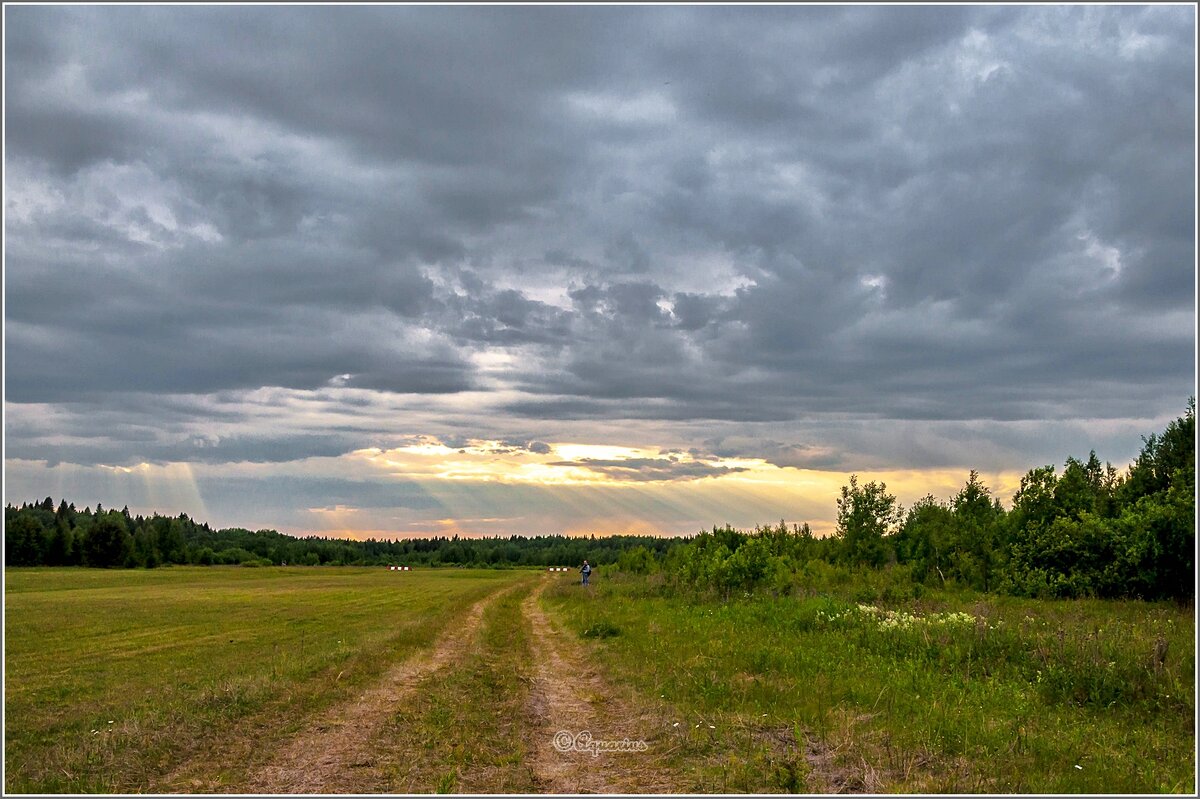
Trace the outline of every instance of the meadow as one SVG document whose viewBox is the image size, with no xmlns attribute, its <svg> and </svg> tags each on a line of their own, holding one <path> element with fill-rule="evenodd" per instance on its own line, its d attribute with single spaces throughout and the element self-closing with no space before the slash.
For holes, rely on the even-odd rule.
<svg viewBox="0 0 1200 799">
<path fill-rule="evenodd" d="M 895 591 L 891 584 L 795 585 L 790 593 L 684 594 L 658 574 L 623 574 L 603 568 L 585 590 L 574 575 L 517 570 L 440 569 L 397 573 L 381 569 L 229 566 L 146 570 L 6 569 L 5 791 L 44 793 L 125 792 L 200 793 L 574 792 L 580 788 L 663 792 L 1191 793 L 1194 782 L 1194 615 L 1190 606 L 1123 600 L 1038 600 L 951 590 Z M 646 740 L 646 754 L 560 755 L 547 744 L 557 729 Z"/>
<path fill-rule="evenodd" d="M 304 715 L 351 696 L 373 681 L 386 665 L 429 647 L 439 632 L 476 600 L 521 578 L 521 572 L 456 569 L 404 572 L 357 568 L 312 568 L 174 567 L 159 570 L 7 569 L 5 573 L 5 792 L 65 793 L 143 791 L 187 760 L 194 772 L 237 767 L 239 741 L 246 749 L 267 747 L 295 730 Z"/>
<path fill-rule="evenodd" d="M 784 596 L 738 596 L 727 599 L 674 596 L 646 576 L 601 581 L 588 593 L 566 585 L 546 593 L 547 606 L 595 650 L 592 655 L 615 682 L 633 685 L 645 698 L 675 707 L 699 788 L 718 791 L 858 792 L 1191 793 L 1194 785 L 1194 610 L 1169 603 L 1087 600 L 1031 600 L 963 592 L 934 591 L 892 602 L 860 601 L 851 590 Z"/>
</svg>

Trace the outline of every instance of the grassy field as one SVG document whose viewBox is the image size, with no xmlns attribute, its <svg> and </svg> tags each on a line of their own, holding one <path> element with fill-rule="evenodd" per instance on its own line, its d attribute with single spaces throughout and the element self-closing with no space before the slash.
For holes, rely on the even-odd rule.
<svg viewBox="0 0 1200 799">
<path fill-rule="evenodd" d="M 399 709 L 386 726 L 380 757 L 386 761 L 384 791 L 389 793 L 436 792 L 536 793 L 527 760 L 525 723 L 531 672 L 531 656 L 528 628 L 519 611 L 524 591 L 505 592 L 485 613 L 478 648 L 462 659 L 450 673 L 429 678 L 416 693 L 416 701 Z"/>
<path fill-rule="evenodd" d="M 698 790 L 724 791 L 1017 792 L 1030 793 L 1192 792 L 1194 781 L 1194 612 L 1165 604 L 1094 601 L 1033 601 L 987 596 L 938 594 L 884 608 L 830 596 L 701 601 L 659 595 L 642 580 L 600 582 L 589 591 L 563 585 L 545 595 L 549 608 L 585 641 L 614 683 L 633 684 L 646 700 L 673 707 Z"/>
<path fill-rule="evenodd" d="M 312 753 L 321 753 L 330 785 L 354 785 L 354 792 L 498 792 L 575 791 L 577 785 L 656 785 L 677 792 L 1190 793 L 1194 778 L 1194 621 L 1191 609 L 1138 602 L 1045 601 L 934 592 L 888 605 L 856 602 L 851 593 L 779 598 L 743 596 L 726 601 L 669 596 L 649 578 L 605 578 L 584 590 L 573 576 L 510 571 L 202 567 L 151 570 L 19 569 L 6 571 L 6 792 L 233 792 L 270 783 L 275 764 L 291 767 L 289 779 L 317 773 Z M 546 742 L 559 729 L 646 740 L 649 752 L 563 762 Z"/>
<path fill-rule="evenodd" d="M 298 706 L 313 711 L 353 694 L 389 664 L 429 645 L 443 627 L 476 600 L 521 578 L 520 572 L 476 570 L 394 572 L 359 568 L 300 568 L 181 567 L 157 570 L 11 569 L 5 572 L 5 792 L 112 792 L 148 790 L 155 779 L 183 761 L 213 753 L 213 771 L 227 767 L 218 756 L 230 757 L 229 740 L 256 731 L 250 745 L 264 746 L 296 729 Z"/>
</svg>

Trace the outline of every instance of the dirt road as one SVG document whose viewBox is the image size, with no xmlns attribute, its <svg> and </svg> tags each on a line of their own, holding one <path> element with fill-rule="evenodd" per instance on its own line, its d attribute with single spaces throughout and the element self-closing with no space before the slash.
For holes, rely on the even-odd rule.
<svg viewBox="0 0 1200 799">
<path fill-rule="evenodd" d="M 424 678 L 454 662 L 473 644 L 485 607 L 498 596 L 494 594 L 478 602 L 438 640 L 430 651 L 396 665 L 378 682 L 352 701 L 333 708 L 288 742 L 268 764 L 253 774 L 240 792 L 274 794 L 297 793 L 371 793 L 384 791 L 371 749 L 378 732 L 399 703 L 412 694 Z"/>
<path fill-rule="evenodd" d="M 653 711 L 636 705 L 612 687 L 586 659 L 580 640 L 556 629 L 539 605 L 540 594 L 551 582 L 545 579 L 522 606 L 531 626 L 536 669 L 530 700 L 529 751 L 536 784 L 546 793 L 648 793 L 686 790 L 680 776 L 663 763 L 665 743 L 662 739 L 663 720 Z"/>
<path fill-rule="evenodd" d="M 222 781 L 215 777 L 196 776 L 203 766 L 197 762 L 185 763 L 156 786 L 164 792 L 225 792 L 256 794 L 363 794 L 391 792 L 386 765 L 423 758 L 421 751 L 398 751 L 397 743 L 384 735 L 386 726 L 400 707 L 427 684 L 480 650 L 479 634 L 486 608 L 506 591 L 529 590 L 520 607 L 523 621 L 528 627 L 532 673 L 518 736 L 532 783 L 542 793 L 640 793 L 686 791 L 686 783 L 662 763 L 669 745 L 660 739 L 662 719 L 613 688 L 585 659 L 586 643 L 556 628 L 538 601 L 555 578 L 545 574 L 532 590 L 529 581 L 501 590 L 477 602 L 461 618 L 453 621 L 430 649 L 398 663 L 362 692 L 315 715 L 241 779 Z M 257 741 L 248 740 L 241 750 L 252 748 Z M 598 751 L 615 745 L 620 751 Z"/>
</svg>

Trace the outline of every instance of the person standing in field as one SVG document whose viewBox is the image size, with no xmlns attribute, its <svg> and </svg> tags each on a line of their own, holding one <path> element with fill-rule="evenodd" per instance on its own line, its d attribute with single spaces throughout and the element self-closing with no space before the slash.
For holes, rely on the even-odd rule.
<svg viewBox="0 0 1200 799">
<path fill-rule="evenodd" d="M 587 561 L 585 559 L 581 568 L 582 580 L 582 585 L 588 585 L 590 576 L 591 568 Z"/>
</svg>

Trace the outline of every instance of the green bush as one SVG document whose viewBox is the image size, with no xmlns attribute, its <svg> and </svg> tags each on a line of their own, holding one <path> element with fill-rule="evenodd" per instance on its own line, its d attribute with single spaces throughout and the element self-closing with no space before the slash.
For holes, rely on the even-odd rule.
<svg viewBox="0 0 1200 799">
<path fill-rule="evenodd" d="M 617 571 L 632 574 L 651 574 L 658 570 L 658 563 L 653 553 L 644 546 L 638 546 L 621 552 L 617 561 Z"/>
</svg>

